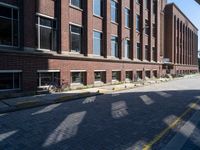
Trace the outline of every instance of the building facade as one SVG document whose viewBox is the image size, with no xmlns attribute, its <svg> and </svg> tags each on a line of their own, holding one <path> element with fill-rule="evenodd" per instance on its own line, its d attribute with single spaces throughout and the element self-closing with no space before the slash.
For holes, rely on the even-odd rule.
<svg viewBox="0 0 200 150">
<path fill-rule="evenodd" d="M 166 38 L 165 31 L 165 12 L 166 0 L 33 0 L 29 1 L 25 0 L 0 0 L 0 91 L 21 91 L 25 92 L 32 91 L 37 91 L 38 89 L 47 88 L 49 84 L 57 82 L 66 82 L 73 88 L 89 85 L 98 85 L 127 81 L 134 81 L 147 78 L 158 77 L 164 74 L 163 57 L 169 57 L 167 52 L 172 50 L 165 47 Z M 190 70 L 197 71 L 197 65 L 193 64 L 188 66 Z M 196 51 L 194 46 L 192 52 Z"/>
<path fill-rule="evenodd" d="M 167 68 L 167 65 L 170 70 L 171 68 L 171 73 L 178 74 L 194 72 L 197 70 L 198 58 L 197 60 L 198 54 L 198 30 L 193 24 L 182 12 L 174 3 L 166 5 L 165 10 L 165 23 L 166 27 L 165 28 L 165 32 L 169 34 L 165 34 L 165 51 L 164 56 L 165 58 L 169 58 L 171 64 L 165 65 Z"/>
</svg>

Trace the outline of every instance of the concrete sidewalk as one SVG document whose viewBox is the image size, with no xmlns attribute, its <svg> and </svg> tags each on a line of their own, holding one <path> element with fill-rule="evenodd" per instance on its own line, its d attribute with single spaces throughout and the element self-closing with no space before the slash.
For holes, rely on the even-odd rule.
<svg viewBox="0 0 200 150">
<path fill-rule="evenodd" d="M 162 78 L 158 79 L 154 79 L 138 82 L 130 83 L 126 83 L 115 85 L 108 85 L 100 87 L 91 88 L 78 90 L 69 91 L 60 93 L 50 94 L 37 95 L 33 96 L 14 98 L 10 99 L 6 99 L 0 100 L 0 113 L 2 113 L 14 111 L 35 107 L 41 106 L 68 101 L 83 98 L 97 95 L 108 94 L 117 91 L 125 90 L 143 86 L 147 86 L 153 84 L 170 81 L 172 79 L 166 78 Z M 197 75 L 187 75 L 189 76 L 185 76 L 188 78 L 196 76 Z M 177 78 L 175 79 L 179 79 L 181 78 Z"/>
</svg>

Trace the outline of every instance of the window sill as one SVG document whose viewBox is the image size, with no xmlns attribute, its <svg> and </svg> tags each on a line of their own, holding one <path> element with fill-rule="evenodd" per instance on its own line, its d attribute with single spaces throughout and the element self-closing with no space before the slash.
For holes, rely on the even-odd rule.
<svg viewBox="0 0 200 150">
<path fill-rule="evenodd" d="M 80 11 L 83 12 L 83 9 L 80 8 L 71 4 L 69 4 L 70 7 Z"/>
<path fill-rule="evenodd" d="M 118 26 L 119 24 L 117 22 L 111 21 L 111 23 Z"/>
<path fill-rule="evenodd" d="M 125 25 L 125 29 L 130 30 L 131 30 L 131 28 L 126 26 Z"/>
<path fill-rule="evenodd" d="M 103 20 L 103 17 L 95 14 L 93 14 L 93 16 L 102 20 Z"/>
</svg>

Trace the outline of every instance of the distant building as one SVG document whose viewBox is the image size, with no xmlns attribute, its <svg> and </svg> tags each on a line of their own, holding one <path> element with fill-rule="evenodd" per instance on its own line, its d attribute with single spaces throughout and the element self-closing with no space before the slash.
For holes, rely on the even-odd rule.
<svg viewBox="0 0 200 150">
<path fill-rule="evenodd" d="M 64 80 L 73 88 L 78 88 L 89 85 L 96 86 L 119 82 L 130 81 L 155 77 L 159 77 L 168 73 L 189 73 L 198 71 L 197 54 L 197 29 L 175 4 L 167 4 L 165 0 L 0 0 L 0 93 L 11 92 L 31 92 L 46 88 L 51 84 L 56 82 L 60 83 Z"/>
</svg>

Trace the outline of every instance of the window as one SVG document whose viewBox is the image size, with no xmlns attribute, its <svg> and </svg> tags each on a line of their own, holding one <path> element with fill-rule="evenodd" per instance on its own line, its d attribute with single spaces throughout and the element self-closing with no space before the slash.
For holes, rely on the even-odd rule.
<svg viewBox="0 0 200 150">
<path fill-rule="evenodd" d="M 119 57 L 118 44 L 118 37 L 112 36 L 111 38 L 111 42 L 112 56 L 119 58 L 117 57 Z"/>
<path fill-rule="evenodd" d="M 93 14 L 97 16 L 102 16 L 102 10 L 103 12 L 102 6 L 103 8 L 103 0 L 93 0 Z"/>
<path fill-rule="evenodd" d="M 156 0 L 153 0 L 153 14 L 156 14 L 157 12 L 157 4 Z"/>
<path fill-rule="evenodd" d="M 145 34 L 148 35 L 149 35 L 149 21 L 145 19 Z"/>
<path fill-rule="evenodd" d="M 112 0 L 111 1 L 111 21 L 112 21 L 117 23 L 118 21 L 118 3 L 116 1 Z"/>
<path fill-rule="evenodd" d="M 156 31 L 156 24 L 153 24 L 153 37 L 156 37 L 157 32 Z"/>
<path fill-rule="evenodd" d="M 142 52 L 140 43 L 137 43 L 137 59 L 142 60 Z"/>
<path fill-rule="evenodd" d="M 157 78 L 158 77 L 157 74 L 157 70 L 154 70 L 153 73 L 153 78 Z"/>
<path fill-rule="evenodd" d="M 82 28 L 77 26 L 71 25 L 70 26 L 70 43 L 71 51 L 73 51 L 81 53 L 82 44 L 81 40 L 82 42 Z"/>
<path fill-rule="evenodd" d="M 40 49 L 56 51 L 57 47 L 56 41 L 57 41 L 56 23 L 57 22 L 53 19 L 46 18 L 39 16 L 37 16 L 37 21 L 36 19 L 37 25 L 36 23 L 37 31 L 37 37 L 36 35 L 37 40 L 35 41 L 37 41 L 37 45 L 38 49 Z"/>
<path fill-rule="evenodd" d="M 18 9 L 0 5 L 0 45 L 4 46 L 8 46 L 17 47 L 19 46 L 19 13 Z"/>
<path fill-rule="evenodd" d="M 83 1 L 81 0 L 70 0 L 70 4 L 76 7 L 81 8 L 82 6 L 81 2 Z"/>
<path fill-rule="evenodd" d="M 150 0 L 146 0 L 144 2 L 145 4 L 145 8 L 148 9 L 149 9 L 149 7 L 150 3 L 149 5 Z"/>
<path fill-rule="evenodd" d="M 93 33 L 93 54 L 98 55 L 102 55 L 102 33 L 95 31 Z"/>
<path fill-rule="evenodd" d="M 60 72 L 56 72 L 42 71 L 40 72 L 39 70 L 38 75 L 38 87 L 43 87 L 48 86 L 52 84 L 59 84 L 60 82 Z"/>
<path fill-rule="evenodd" d="M 13 72 L 7 71 L 9 72 L 0 72 L 0 91 L 3 90 L 20 90 L 21 88 L 21 72 Z"/>
<path fill-rule="evenodd" d="M 71 80 L 73 84 L 85 84 L 86 79 L 85 81 L 86 77 L 86 72 L 72 72 L 71 75 L 72 80 Z"/>
<path fill-rule="evenodd" d="M 113 71 L 112 74 L 112 80 L 115 81 L 120 81 L 120 71 Z"/>
<path fill-rule="evenodd" d="M 131 81 L 132 79 L 132 71 L 126 71 L 126 80 L 127 80 Z"/>
<path fill-rule="evenodd" d="M 125 54 L 125 58 L 131 58 L 130 49 L 130 41 L 128 40 L 123 41 L 125 42 L 125 52 L 124 50 Z"/>
<path fill-rule="evenodd" d="M 106 80 L 106 72 L 102 71 L 99 71 L 94 73 L 95 78 L 95 82 L 105 82 Z"/>
<path fill-rule="evenodd" d="M 157 51 L 155 47 L 153 47 L 152 50 L 152 55 L 153 59 L 152 57 L 153 61 L 155 61 L 156 63 L 157 59 Z"/>
<path fill-rule="evenodd" d="M 136 81 L 139 81 L 143 79 L 142 75 L 142 71 L 137 71 L 136 74 Z"/>
<path fill-rule="evenodd" d="M 127 8 L 125 8 L 125 27 L 131 28 L 130 27 L 130 10 Z"/>
<path fill-rule="evenodd" d="M 140 16 L 138 15 L 136 15 L 136 31 L 140 32 Z"/>
<path fill-rule="evenodd" d="M 149 61 L 150 61 L 150 50 L 148 45 L 145 45 L 145 59 Z"/>
<path fill-rule="evenodd" d="M 150 79 L 151 77 L 151 71 L 145 71 L 145 77 L 146 79 Z"/>
</svg>

